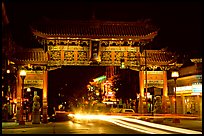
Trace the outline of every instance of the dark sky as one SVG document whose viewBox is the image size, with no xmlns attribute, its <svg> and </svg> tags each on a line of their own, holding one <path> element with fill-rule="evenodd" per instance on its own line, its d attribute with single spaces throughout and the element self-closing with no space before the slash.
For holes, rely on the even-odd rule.
<svg viewBox="0 0 204 136">
<path fill-rule="evenodd" d="M 178 50 L 192 50 L 192 47 L 201 50 L 201 23 L 202 25 L 201 16 L 201 2 L 137 2 L 96 2 L 94 3 L 88 2 L 40 2 L 11 2 L 7 1 L 6 6 L 8 11 L 9 19 L 12 23 L 18 24 L 16 28 L 22 32 L 24 28 L 26 28 L 29 23 L 36 20 L 44 18 L 51 19 L 60 19 L 64 20 L 73 19 L 84 20 L 91 19 L 94 8 L 96 19 L 103 20 L 135 21 L 139 19 L 145 19 L 149 18 L 160 28 L 159 35 L 155 39 L 153 45 L 156 48 L 167 47 L 172 48 Z M 20 42 L 23 44 L 24 42 Z"/>
<path fill-rule="evenodd" d="M 23 46 L 29 46 L 31 45 L 30 41 L 25 40 L 31 38 L 27 36 L 29 36 L 28 25 L 33 21 L 39 20 L 43 18 L 53 20 L 51 19 L 70 20 L 84 20 L 91 19 L 93 11 L 94 9 L 96 19 L 102 20 L 131 21 L 136 21 L 139 19 L 145 19 L 150 18 L 160 29 L 158 36 L 154 40 L 151 46 L 157 48 L 168 47 L 170 50 L 185 51 L 189 53 L 194 50 L 197 50 L 200 55 L 201 53 L 201 23 L 201 2 L 143 2 L 138 3 L 134 2 L 102 2 L 98 3 L 84 2 L 65 2 L 32 2 L 28 1 L 20 2 L 14 2 L 6 1 L 6 5 L 8 16 L 12 27 L 15 32 L 16 41 Z M 97 75 L 104 74 L 102 71 L 105 69 L 99 67 L 95 68 L 85 67 L 67 67 L 66 70 L 62 69 L 57 70 L 49 72 L 49 76 L 53 77 L 55 78 L 49 78 L 49 83 L 52 89 L 54 90 L 62 85 L 66 82 L 69 84 L 73 84 L 72 83 L 80 89 L 79 86 L 83 86 L 86 82 Z"/>
</svg>

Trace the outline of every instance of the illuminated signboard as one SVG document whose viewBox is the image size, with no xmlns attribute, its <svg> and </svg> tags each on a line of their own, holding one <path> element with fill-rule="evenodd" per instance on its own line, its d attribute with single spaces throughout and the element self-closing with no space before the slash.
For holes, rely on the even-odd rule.
<svg viewBox="0 0 204 136">
<path fill-rule="evenodd" d="M 202 83 L 193 83 L 192 86 L 192 91 L 195 92 L 202 92 Z"/>
<path fill-rule="evenodd" d="M 176 87 L 176 91 L 178 92 L 187 91 L 191 91 L 197 93 L 198 92 L 202 92 L 202 83 L 193 83 L 192 86 L 186 86 Z M 174 90 L 175 92 L 175 89 Z"/>
<path fill-rule="evenodd" d="M 24 87 L 27 88 L 33 87 L 43 89 L 43 80 L 25 80 L 24 83 Z"/>
<path fill-rule="evenodd" d="M 163 78 L 164 74 L 163 76 L 163 71 L 147 71 L 147 85 L 148 87 L 152 87 L 163 88 L 163 84 L 164 84 L 163 80 L 164 76 Z M 146 78 L 146 73 L 144 70 L 144 86 L 146 86 L 146 81 L 145 76 Z"/>
<path fill-rule="evenodd" d="M 176 87 L 176 91 L 185 91 L 192 90 L 192 86 L 183 86 L 179 87 Z M 175 87 L 174 90 L 175 92 Z"/>
</svg>

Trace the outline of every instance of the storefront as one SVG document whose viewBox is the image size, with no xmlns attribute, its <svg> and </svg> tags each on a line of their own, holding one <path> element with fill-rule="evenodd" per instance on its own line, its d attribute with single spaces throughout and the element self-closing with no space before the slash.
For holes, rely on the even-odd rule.
<svg viewBox="0 0 204 136">
<path fill-rule="evenodd" d="M 172 98 L 172 109 L 173 109 L 175 105 L 174 103 L 176 99 L 177 103 L 177 113 L 180 114 L 187 114 L 198 115 L 202 115 L 202 83 L 198 82 L 194 82 L 190 85 L 186 86 L 179 86 L 179 84 L 176 88 L 176 98 L 175 100 L 173 95 Z M 173 87 L 173 91 L 175 90 Z"/>
</svg>

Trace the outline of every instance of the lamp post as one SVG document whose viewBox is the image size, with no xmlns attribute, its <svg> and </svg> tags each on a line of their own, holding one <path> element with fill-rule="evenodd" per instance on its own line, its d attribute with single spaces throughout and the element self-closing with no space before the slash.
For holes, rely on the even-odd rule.
<svg viewBox="0 0 204 136">
<path fill-rule="evenodd" d="M 179 76 L 179 75 L 178 71 L 172 71 L 171 76 L 173 79 L 174 77 L 174 83 L 175 87 L 174 85 L 175 91 L 174 89 L 175 102 L 175 114 L 177 114 L 177 110 L 176 101 L 176 88 L 177 84 L 176 86 L 176 81 Z"/>
<path fill-rule="evenodd" d="M 24 102 L 23 103 L 24 94 L 24 80 L 26 76 L 26 71 L 25 70 L 21 70 L 20 72 L 20 76 L 22 80 L 22 102 L 20 114 L 20 118 L 19 125 L 25 125 L 25 121 L 23 119 L 23 108 Z"/>
<path fill-rule="evenodd" d="M 27 88 L 27 91 L 28 95 L 27 95 L 29 103 L 29 108 L 28 112 L 30 113 L 32 110 L 31 102 L 32 102 L 31 96 L 32 96 L 31 92 L 31 88 Z"/>
</svg>

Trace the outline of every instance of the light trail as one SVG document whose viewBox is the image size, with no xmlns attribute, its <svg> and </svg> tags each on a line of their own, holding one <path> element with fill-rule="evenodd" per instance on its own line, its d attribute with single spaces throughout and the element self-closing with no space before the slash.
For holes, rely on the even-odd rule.
<svg viewBox="0 0 204 136">
<path fill-rule="evenodd" d="M 173 132 L 175 133 L 192 134 L 202 134 L 202 132 L 192 130 L 181 128 L 174 127 L 165 125 L 148 122 L 136 119 L 137 118 L 130 118 L 123 116 L 114 116 L 102 115 L 98 115 L 80 114 L 76 114 L 74 115 L 70 115 L 73 116 L 75 119 L 80 120 L 93 120 L 97 119 L 107 121 L 120 126 L 123 127 L 137 131 L 144 132 L 142 133 L 157 134 L 173 134 Z M 135 124 L 136 123 L 138 124 Z M 139 125 L 140 124 L 142 125 Z"/>
<path fill-rule="evenodd" d="M 130 129 L 137 131 L 143 132 L 143 133 L 156 134 L 148 131 L 147 131 L 139 129 L 138 128 L 127 125 L 127 122 L 124 126 L 124 123 L 118 123 L 118 121 L 110 120 L 104 120 L 110 122 L 119 126 Z"/>
<path fill-rule="evenodd" d="M 122 121 L 117 119 L 112 119 L 114 120 L 105 120 L 107 121 L 123 127 L 137 131 L 144 132 L 142 133 L 155 134 L 174 134 L 172 133 L 156 129 L 143 126 L 135 124 Z"/>
<path fill-rule="evenodd" d="M 148 126 L 161 129 L 175 132 L 179 133 L 190 134 L 202 134 L 202 132 L 192 130 L 180 128 L 170 126 L 164 125 L 153 123 L 148 122 L 136 119 L 126 118 L 128 117 L 119 116 L 121 117 L 117 119 L 119 119 L 132 122 L 137 123 Z"/>
</svg>

